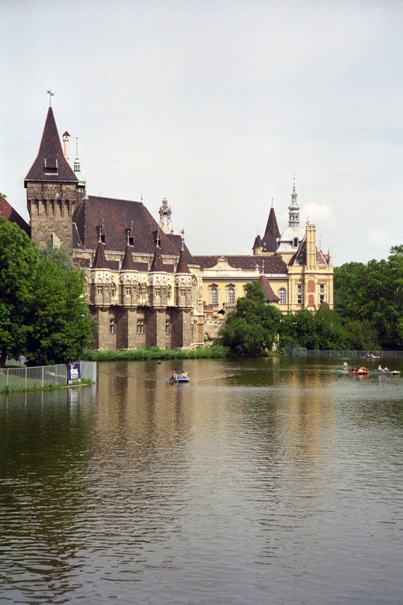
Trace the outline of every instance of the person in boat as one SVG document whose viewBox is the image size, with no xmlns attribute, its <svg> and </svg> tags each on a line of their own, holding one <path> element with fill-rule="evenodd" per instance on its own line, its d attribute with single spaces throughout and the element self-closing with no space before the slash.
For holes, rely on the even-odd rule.
<svg viewBox="0 0 403 605">
<path fill-rule="evenodd" d="M 176 381 L 177 379 L 177 375 L 176 370 L 173 370 L 171 375 L 171 379 Z"/>
<path fill-rule="evenodd" d="M 361 366 L 358 370 L 359 373 L 364 373 L 368 372 L 368 370 L 365 366 Z"/>
<path fill-rule="evenodd" d="M 181 377 L 187 379 L 188 377 L 188 373 L 183 370 L 181 372 Z"/>
<path fill-rule="evenodd" d="M 378 369 L 379 372 L 384 372 L 386 371 L 382 368 L 381 364 L 379 364 Z"/>
</svg>

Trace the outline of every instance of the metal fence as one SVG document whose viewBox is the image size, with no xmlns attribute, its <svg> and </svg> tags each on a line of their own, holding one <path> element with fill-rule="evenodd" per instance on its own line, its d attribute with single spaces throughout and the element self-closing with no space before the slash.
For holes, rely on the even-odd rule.
<svg viewBox="0 0 403 605">
<path fill-rule="evenodd" d="M 55 387 L 67 385 L 67 367 L 64 363 L 59 365 L 32 367 L 4 368 L 0 370 L 0 391 L 13 391 L 35 389 Z M 96 383 L 97 366 L 96 362 L 82 361 L 80 363 L 81 378 L 88 379 Z"/>
<path fill-rule="evenodd" d="M 287 354 L 294 357 L 314 357 L 321 358 L 352 359 L 363 358 L 369 355 L 369 351 L 351 350 L 309 350 L 305 348 L 296 348 L 287 350 Z M 403 359 L 403 351 L 388 351 L 382 350 L 380 351 L 370 351 L 374 358 L 385 359 Z"/>
</svg>

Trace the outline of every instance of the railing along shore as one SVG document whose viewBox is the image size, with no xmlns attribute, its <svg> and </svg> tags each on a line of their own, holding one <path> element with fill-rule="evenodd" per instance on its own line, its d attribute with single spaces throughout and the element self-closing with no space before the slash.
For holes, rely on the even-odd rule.
<svg viewBox="0 0 403 605">
<path fill-rule="evenodd" d="M 4 368 L 0 369 L 0 392 L 6 392 L 50 388 L 55 388 L 68 385 L 68 367 L 64 364 L 33 367 L 22 367 Z M 90 361 L 79 361 L 81 378 L 92 382 L 96 382 L 97 372 L 97 363 Z"/>
<path fill-rule="evenodd" d="M 361 358 L 374 359 L 403 359 L 403 351 L 373 350 L 374 351 L 362 350 L 309 350 L 305 348 L 295 348 L 293 349 L 288 349 L 287 354 L 294 357 L 315 357 L 319 358 L 354 359 Z"/>
</svg>

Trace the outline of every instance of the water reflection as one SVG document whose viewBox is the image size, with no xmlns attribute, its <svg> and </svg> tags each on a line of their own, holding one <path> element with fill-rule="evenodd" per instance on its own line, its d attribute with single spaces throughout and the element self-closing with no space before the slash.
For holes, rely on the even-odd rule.
<svg viewBox="0 0 403 605">
<path fill-rule="evenodd" d="M 0 572 L 4 577 L 3 602 L 36 603 L 105 603 L 113 598 L 120 603 L 266 603 L 397 603 L 403 600 L 398 571 L 402 562 L 399 538 L 403 528 L 403 495 L 401 485 L 403 430 L 403 397 L 400 379 L 375 377 L 363 383 L 352 379 L 332 362 L 269 359 L 239 363 L 202 360 L 185 363 L 192 382 L 184 385 L 171 385 L 167 379 L 174 365 L 169 363 L 110 363 L 100 366 L 97 387 L 3 397 L 0 403 L 1 441 L 0 482 Z"/>
</svg>

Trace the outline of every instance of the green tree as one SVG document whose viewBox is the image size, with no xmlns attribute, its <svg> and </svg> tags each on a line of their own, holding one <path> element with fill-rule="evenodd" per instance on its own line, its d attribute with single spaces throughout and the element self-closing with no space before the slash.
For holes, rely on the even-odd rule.
<svg viewBox="0 0 403 605">
<path fill-rule="evenodd" d="M 260 283 L 256 281 L 245 285 L 246 296 L 237 300 L 236 309 L 228 317 L 222 330 L 223 344 L 239 355 L 252 357 L 265 355 L 267 351 L 271 350 L 276 339 L 281 317 L 281 313 L 272 305 L 266 303 L 264 293 Z"/>
<path fill-rule="evenodd" d="M 79 269 L 74 267 L 66 252 L 52 250 L 40 251 L 24 232 L 15 224 L 0 218 L 0 367 L 4 367 L 7 357 L 17 357 L 24 354 L 31 364 L 63 363 L 78 359 L 83 349 L 90 343 L 92 335 L 92 321 L 84 297 L 84 278 Z"/>
<path fill-rule="evenodd" d="M 279 334 L 280 338 L 280 347 L 285 348 L 289 347 L 293 348 L 300 347 L 312 350 L 333 350 L 350 348 L 350 341 L 348 333 L 345 330 L 337 313 L 330 309 L 328 305 L 323 304 L 316 313 L 306 309 L 298 311 L 295 315 L 289 314 L 283 317 L 280 326 Z"/>
<path fill-rule="evenodd" d="M 7 356 L 18 357 L 25 353 L 26 339 L 31 326 L 29 319 L 34 281 L 35 268 L 38 261 L 38 255 L 37 248 L 26 234 L 16 225 L 0 217 L 0 350 L 0 367 L 4 367 Z"/>
<path fill-rule="evenodd" d="M 84 348 L 91 342 L 93 327 L 93 323 L 84 296 L 84 277 L 81 271 L 73 265 L 66 251 L 49 248 L 41 252 L 35 274 L 35 288 L 32 299 L 32 324 L 27 341 L 26 357 L 31 365 L 42 365 L 62 363 L 67 363 L 79 358 Z"/>
<path fill-rule="evenodd" d="M 340 315 L 346 328 L 350 333 L 352 339 L 357 341 L 357 336 L 361 333 L 361 342 L 366 341 L 366 346 L 361 348 L 374 348 L 378 346 L 394 349 L 403 347 L 403 246 L 392 247 L 388 260 L 370 260 L 366 266 L 360 263 L 348 263 L 339 268 L 335 268 L 335 308 Z M 357 330 L 357 322 L 361 323 L 361 330 Z"/>
</svg>

